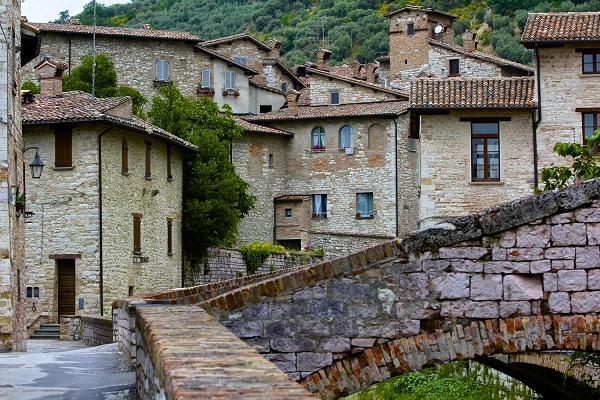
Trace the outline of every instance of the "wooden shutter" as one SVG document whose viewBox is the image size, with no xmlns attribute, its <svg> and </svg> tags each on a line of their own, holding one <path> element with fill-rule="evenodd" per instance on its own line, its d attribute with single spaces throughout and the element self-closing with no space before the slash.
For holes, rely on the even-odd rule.
<svg viewBox="0 0 600 400">
<path fill-rule="evenodd" d="M 57 129 L 55 132 L 55 167 L 72 167 L 72 133 L 71 129 Z"/>
<path fill-rule="evenodd" d="M 122 173 L 127 175 L 128 171 L 128 145 L 127 141 L 124 137 L 122 140 Z"/>
<path fill-rule="evenodd" d="M 169 144 L 167 144 L 167 179 L 172 180 L 173 176 L 172 178 L 171 158 L 171 145 Z"/>
<path fill-rule="evenodd" d="M 172 235 L 172 227 L 173 223 L 171 218 L 167 218 L 167 240 L 168 254 L 173 254 Z"/>
<path fill-rule="evenodd" d="M 151 178 L 151 149 L 152 145 L 151 142 L 145 142 L 146 146 L 146 150 L 145 167 L 145 177 L 147 178 Z"/>
<path fill-rule="evenodd" d="M 141 253 L 141 222 L 142 214 L 132 213 L 133 219 L 133 243 L 134 243 L 133 247 L 133 252 L 136 253 Z"/>
<path fill-rule="evenodd" d="M 202 69 L 201 87 L 204 88 L 210 88 L 211 86 L 210 81 L 210 77 L 211 71 L 208 69 L 204 69 L 203 71 Z"/>
</svg>

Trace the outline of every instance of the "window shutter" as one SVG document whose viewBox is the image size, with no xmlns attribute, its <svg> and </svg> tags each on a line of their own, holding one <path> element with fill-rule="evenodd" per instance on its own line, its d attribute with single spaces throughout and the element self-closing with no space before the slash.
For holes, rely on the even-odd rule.
<svg viewBox="0 0 600 400">
<path fill-rule="evenodd" d="M 235 72 L 227 71 L 225 73 L 225 83 L 226 89 L 231 89 L 235 90 L 236 88 L 236 76 Z"/>
<path fill-rule="evenodd" d="M 126 174 L 127 172 L 128 174 L 128 146 L 127 141 L 124 137 L 122 140 L 122 173 Z"/>
<path fill-rule="evenodd" d="M 70 129 L 68 130 L 57 130 L 55 133 L 55 167 L 72 167 L 72 133 Z"/>
<path fill-rule="evenodd" d="M 141 222 L 142 214 L 135 214 L 134 212 L 133 217 L 133 235 L 134 247 L 133 251 L 136 253 L 141 253 Z"/>
<path fill-rule="evenodd" d="M 168 218 L 167 221 L 167 240 L 168 254 L 172 254 L 173 253 L 172 238 L 172 219 Z"/>
<path fill-rule="evenodd" d="M 203 69 L 202 72 L 201 87 L 204 88 L 209 88 L 211 87 L 210 80 L 210 75 L 211 71 L 208 69 Z"/>
<path fill-rule="evenodd" d="M 151 150 L 152 144 L 149 142 L 145 142 L 146 146 L 146 150 L 145 169 L 145 177 L 150 179 L 151 175 Z"/>
<path fill-rule="evenodd" d="M 161 81 L 169 81 L 169 61 L 167 60 L 157 60 L 156 63 L 156 80 Z"/>
</svg>

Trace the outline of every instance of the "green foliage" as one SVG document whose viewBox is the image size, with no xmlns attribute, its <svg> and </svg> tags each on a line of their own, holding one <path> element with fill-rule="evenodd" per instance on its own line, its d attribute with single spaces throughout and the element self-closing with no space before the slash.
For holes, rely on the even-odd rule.
<svg viewBox="0 0 600 400">
<path fill-rule="evenodd" d="M 256 198 L 248 193 L 249 185 L 236 174 L 233 164 L 229 160 L 230 147 L 233 140 L 241 137 L 243 130 L 232 118 L 231 108 L 225 104 L 222 110 L 208 97 L 185 97 L 173 84 L 159 88 L 159 96 L 153 98 L 151 109 L 148 114 L 152 122 L 162 128 L 198 146 L 199 152 L 188 157 L 184 164 L 183 223 L 184 250 L 191 259 L 198 260 L 206 257 L 208 247 L 231 246 L 236 242 L 238 222 L 251 210 Z"/>
<path fill-rule="evenodd" d="M 575 351 L 569 358 L 568 363 L 568 368 L 563 375 L 564 380 L 566 381 L 568 377 L 578 369 L 589 368 L 596 370 L 600 367 L 600 353 L 596 352 Z M 593 388 L 596 384 L 596 378 L 590 373 L 585 372 L 577 377 L 577 384 L 583 386 L 588 386 Z M 592 392 L 593 398 L 600 398 L 600 388 L 595 388 Z"/>
<path fill-rule="evenodd" d="M 253 243 L 244 245 L 239 249 L 242 254 L 242 257 L 246 265 L 247 275 L 253 275 L 263 264 L 270 255 L 274 252 L 285 252 L 285 248 L 283 246 L 275 245 L 271 243 L 254 241 Z"/>
<path fill-rule="evenodd" d="M 38 85 L 31 81 L 25 81 L 22 85 L 21 89 L 24 90 L 30 90 L 30 93 L 33 94 L 39 94 L 40 92 L 40 85 Z"/>
<path fill-rule="evenodd" d="M 133 113 L 143 118 L 143 106 L 147 103 L 147 99 L 140 93 L 132 88 L 124 86 L 117 86 L 117 75 L 112 60 L 104 54 L 98 54 L 96 57 L 96 62 L 94 95 L 99 98 L 121 96 L 128 96 L 132 97 L 133 109 Z M 88 93 L 92 93 L 92 66 L 93 58 L 91 52 L 81 58 L 81 62 L 79 66 L 71 70 L 71 73 L 63 76 L 63 91 L 81 90 Z"/>
<path fill-rule="evenodd" d="M 572 184 L 594 178 L 600 177 L 600 157 L 596 152 L 600 143 L 600 131 L 596 130 L 593 136 L 587 138 L 586 144 L 566 142 L 559 142 L 554 145 L 553 152 L 572 161 L 571 167 L 559 166 L 552 163 L 548 167 L 541 169 L 541 180 L 544 185 L 542 191 L 560 189 Z"/>
<path fill-rule="evenodd" d="M 60 23 L 58 24 L 64 23 L 68 22 L 67 21 L 70 17 L 68 9 L 63 11 L 59 12 L 59 18 L 53 21 L 55 23 Z"/>
</svg>

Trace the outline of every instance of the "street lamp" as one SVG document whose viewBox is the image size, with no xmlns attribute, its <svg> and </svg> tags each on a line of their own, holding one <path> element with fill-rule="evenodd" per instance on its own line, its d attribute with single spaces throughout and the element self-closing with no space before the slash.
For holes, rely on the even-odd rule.
<svg viewBox="0 0 600 400">
<path fill-rule="evenodd" d="M 39 179 L 41 176 L 43 168 L 45 164 L 40 157 L 38 153 L 39 149 L 38 147 L 30 147 L 26 149 L 25 148 L 24 153 L 28 151 L 28 150 L 35 149 L 36 151 L 34 158 L 30 164 L 29 165 L 33 179 Z"/>
</svg>

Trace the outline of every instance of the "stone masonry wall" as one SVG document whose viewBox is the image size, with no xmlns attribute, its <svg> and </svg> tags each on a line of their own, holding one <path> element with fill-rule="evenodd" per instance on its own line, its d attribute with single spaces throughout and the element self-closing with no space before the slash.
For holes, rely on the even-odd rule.
<svg viewBox="0 0 600 400">
<path fill-rule="evenodd" d="M 339 91 L 339 104 L 350 104 L 372 102 L 390 100 L 398 100 L 396 95 L 360 85 L 355 85 L 351 87 L 348 83 L 339 81 L 316 73 L 310 74 L 310 97 L 312 106 L 327 105 L 331 105 L 331 91 Z"/>
</svg>

